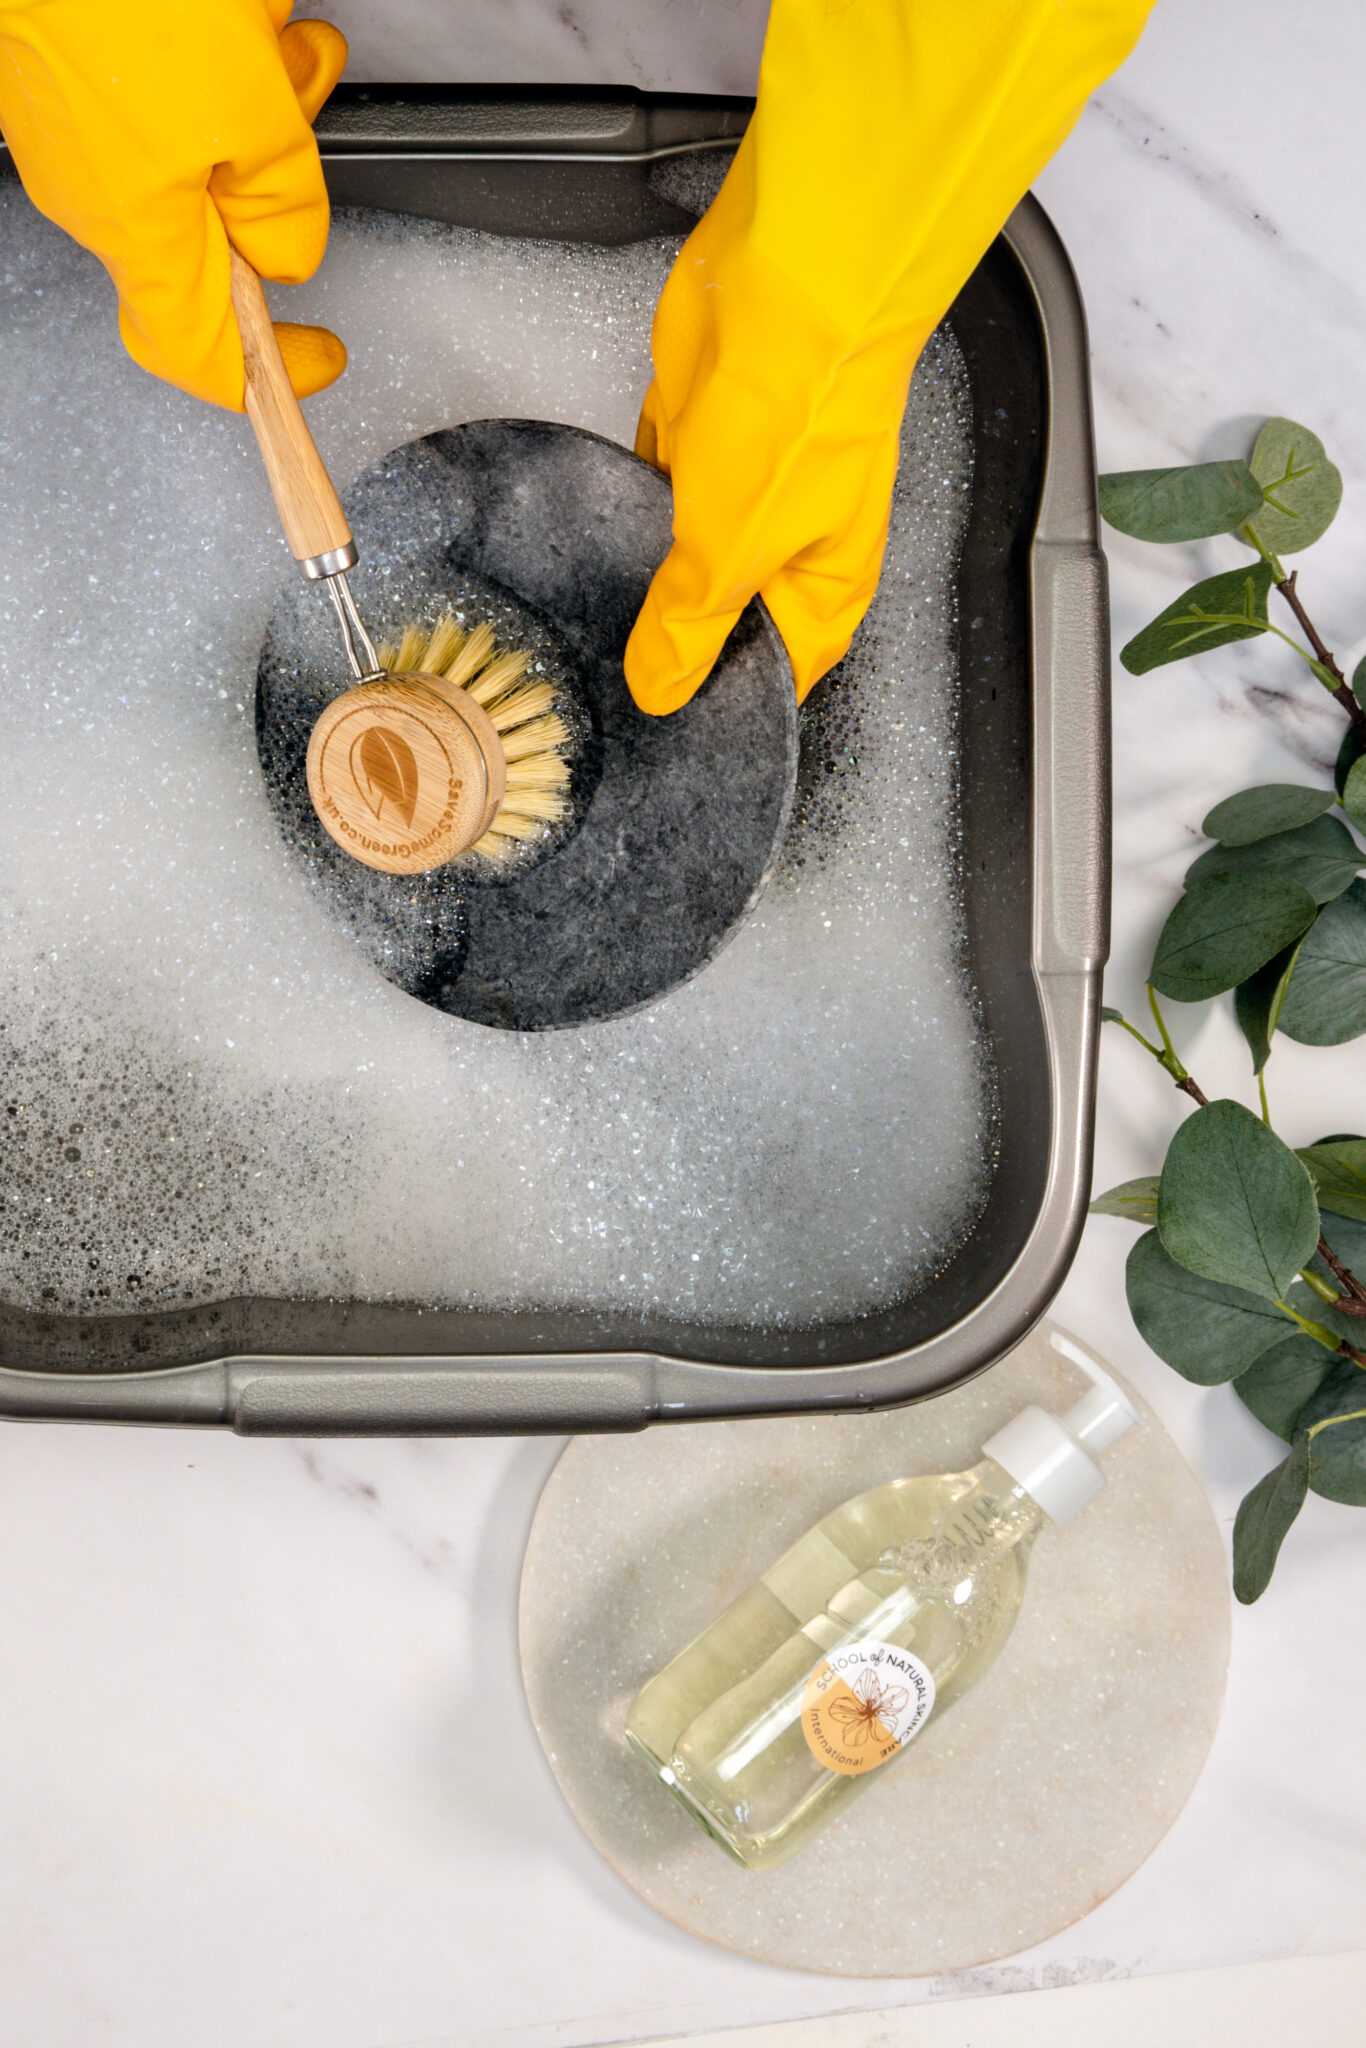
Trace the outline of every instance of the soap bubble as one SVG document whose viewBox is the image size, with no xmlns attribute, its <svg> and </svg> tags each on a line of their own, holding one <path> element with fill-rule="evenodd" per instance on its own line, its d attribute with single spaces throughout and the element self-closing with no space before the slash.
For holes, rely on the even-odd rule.
<svg viewBox="0 0 1366 2048">
<path fill-rule="evenodd" d="M 853 651 L 806 712 L 798 808 L 779 868 L 754 917 L 699 979 L 636 1015 L 577 1031 L 521 1037 L 448 1018 L 394 989 L 331 918 L 276 828 L 261 782 L 251 721 L 257 653 L 288 560 L 247 425 L 150 379 L 123 354 L 105 273 L 9 187 L 0 200 L 0 455 L 0 679 L 7 729 L 0 1012 L 7 1173 L 0 1201 L 0 1287 L 17 1306 L 90 1315 L 256 1294 L 357 1296 L 476 1306 L 578 1306 L 728 1324 L 796 1326 L 848 1316 L 915 1290 L 964 1238 L 984 1199 L 990 1144 L 991 1072 L 976 1020 L 956 884 L 954 578 L 972 477 L 966 374 L 950 336 L 937 336 L 916 373 L 883 585 Z M 662 239 L 614 250 L 513 241 L 378 214 L 338 215 L 323 270 L 288 299 L 289 317 L 329 324 L 347 339 L 350 370 L 308 413 L 340 486 L 399 443 L 470 417 L 551 417 L 630 443 L 648 371 L 649 318 L 678 244 Z"/>
</svg>

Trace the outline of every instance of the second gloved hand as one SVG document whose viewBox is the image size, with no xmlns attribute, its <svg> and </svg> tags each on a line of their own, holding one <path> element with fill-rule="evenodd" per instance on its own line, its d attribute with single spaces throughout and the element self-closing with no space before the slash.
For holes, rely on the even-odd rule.
<svg viewBox="0 0 1366 2048">
<path fill-rule="evenodd" d="M 99 258 L 117 286 L 123 342 L 142 367 L 206 400 L 241 411 L 244 388 L 242 352 L 229 294 L 229 242 L 267 279 L 294 284 L 313 274 L 325 250 L 330 207 L 310 123 L 337 81 L 346 59 L 346 40 L 327 22 L 305 21 L 286 26 L 292 0 L 65 0 L 0 0 L 0 126 L 33 203 Z M 277 330 L 291 379 L 300 397 L 330 385 L 345 366 L 345 349 L 328 330 L 282 324 Z"/>
<path fill-rule="evenodd" d="M 652 337 L 655 375 L 642 411 L 636 450 L 672 476 L 675 544 L 655 578 L 627 647 L 626 676 L 638 705 L 660 715 L 684 705 L 706 678 L 735 619 L 757 590 L 767 603 L 791 655 L 799 699 L 843 656 L 878 584 L 908 385 L 919 352 L 1019 198 L 1071 128 L 1088 96 L 1132 48 L 1153 0 L 773 0 L 754 118 L 718 197 L 682 250 L 659 302 Z"/>
</svg>

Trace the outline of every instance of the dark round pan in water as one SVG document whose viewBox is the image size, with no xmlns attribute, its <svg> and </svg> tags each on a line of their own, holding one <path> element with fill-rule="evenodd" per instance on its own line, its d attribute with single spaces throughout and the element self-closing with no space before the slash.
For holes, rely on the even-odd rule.
<svg viewBox="0 0 1366 2048">
<path fill-rule="evenodd" d="M 581 1025 L 635 1009 L 697 974 L 758 900 L 790 816 L 797 762 L 797 721 L 792 673 L 778 631 L 757 599 L 737 622 L 712 677 L 689 706 L 664 720 L 645 716 L 630 699 L 621 667 L 626 641 L 654 570 L 670 544 L 671 492 L 663 476 L 615 444 L 565 425 L 490 420 L 435 434 L 387 456 L 358 480 L 344 500 L 361 558 L 350 578 L 363 616 L 377 642 L 453 608 L 471 625 L 486 617 L 502 643 L 520 646 L 563 688 L 576 738 L 569 824 L 501 867 L 470 854 L 425 877 L 384 876 L 349 859 L 321 828 L 307 796 L 304 767 L 308 736 L 322 706 L 350 685 L 331 608 L 319 588 L 291 579 L 275 608 L 259 663 L 256 737 L 268 792 L 286 839 L 307 865 L 324 900 L 383 974 L 437 1009 L 487 1025 L 522 1031 Z"/>
</svg>

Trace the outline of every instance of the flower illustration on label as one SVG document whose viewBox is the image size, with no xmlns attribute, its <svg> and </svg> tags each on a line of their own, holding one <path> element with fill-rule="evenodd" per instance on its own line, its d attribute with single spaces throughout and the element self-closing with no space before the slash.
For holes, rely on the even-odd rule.
<svg viewBox="0 0 1366 2048">
<path fill-rule="evenodd" d="M 857 1775 L 877 1767 L 904 1746 L 923 1725 L 932 1710 L 935 1696 L 934 1678 L 927 1666 L 911 1652 L 877 1640 L 862 1640 L 835 1651 L 813 1671 L 804 1689 L 801 1724 L 809 1750 L 824 1767 L 843 1775 Z"/>
<path fill-rule="evenodd" d="M 882 1745 L 890 1741 L 899 1716 L 909 1701 L 909 1692 L 904 1688 L 885 1685 L 871 1667 L 866 1667 L 856 1677 L 849 1697 L 840 1696 L 833 1699 L 826 1710 L 830 1718 L 840 1724 L 849 1743 L 856 1748 L 866 1744 L 874 1735 Z"/>
</svg>

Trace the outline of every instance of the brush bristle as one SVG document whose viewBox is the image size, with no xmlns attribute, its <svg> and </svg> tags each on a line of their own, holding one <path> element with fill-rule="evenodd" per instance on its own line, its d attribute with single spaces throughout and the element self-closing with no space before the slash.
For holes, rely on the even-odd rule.
<svg viewBox="0 0 1366 2048">
<path fill-rule="evenodd" d="M 569 765 L 556 754 L 539 754 L 509 765 L 507 775 L 508 800 L 510 805 L 514 795 L 530 791 L 562 789 L 569 779 Z"/>
<path fill-rule="evenodd" d="M 473 629 L 457 654 L 444 671 L 446 679 L 457 687 L 466 688 L 493 657 L 495 645 L 492 630 L 485 622 Z"/>
<path fill-rule="evenodd" d="M 511 846 L 539 837 L 546 827 L 559 821 L 565 812 L 563 802 L 547 800 L 533 806 L 530 800 L 516 812 L 504 804 L 493 825 L 474 846 L 474 851 L 496 858 L 510 850 Z"/>
<path fill-rule="evenodd" d="M 396 666 L 400 672 L 411 672 L 425 666 L 424 660 L 429 636 L 421 628 L 409 627 L 404 631 L 397 655 Z"/>
<path fill-rule="evenodd" d="M 534 756 L 555 753 L 567 742 L 569 735 L 563 721 L 557 713 L 552 712 L 500 735 L 508 766 Z"/>
<path fill-rule="evenodd" d="M 468 637 L 452 615 L 447 614 L 438 623 L 427 645 L 422 665 L 427 672 L 442 675 L 465 646 Z"/>
<path fill-rule="evenodd" d="M 555 690 L 549 682 L 526 680 L 527 655 L 519 650 L 498 651 L 491 627 L 483 622 L 467 633 L 449 613 L 431 630 L 408 627 L 397 646 L 387 642 L 377 650 L 377 660 L 387 672 L 436 674 L 480 702 L 498 732 L 507 762 L 507 790 L 494 821 L 472 850 L 489 858 L 500 859 L 515 845 L 538 837 L 567 814 L 570 771 L 561 751 L 570 743 L 569 729 L 555 708 Z"/>
<path fill-rule="evenodd" d="M 554 690 L 547 682 L 525 682 L 517 685 L 484 707 L 499 733 L 507 732 L 554 709 Z"/>
<path fill-rule="evenodd" d="M 487 668 L 466 686 L 470 694 L 490 712 L 500 698 L 518 683 L 526 669 L 526 655 L 519 651 L 510 651 L 497 655 L 489 664 Z"/>
</svg>

